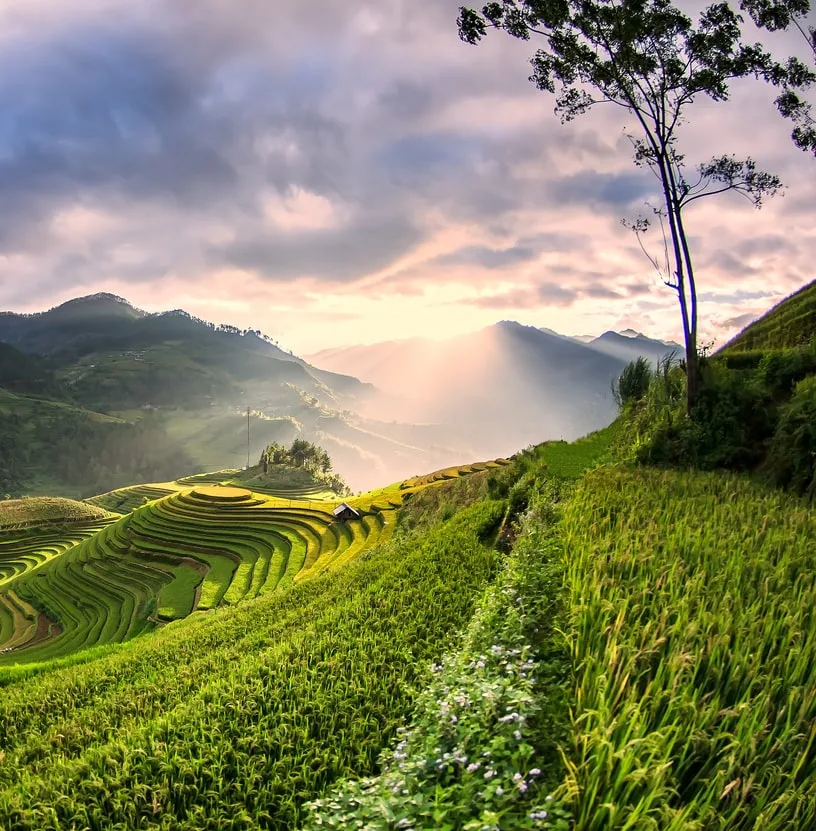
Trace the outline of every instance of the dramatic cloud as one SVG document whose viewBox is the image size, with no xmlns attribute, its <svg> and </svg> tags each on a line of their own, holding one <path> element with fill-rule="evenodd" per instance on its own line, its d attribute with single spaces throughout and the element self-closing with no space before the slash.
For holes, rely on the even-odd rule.
<svg viewBox="0 0 816 831">
<path fill-rule="evenodd" d="M 495 36 L 476 49 L 459 42 L 455 25 L 459 0 L 356 0 L 352 3 L 249 0 L 165 0 L 125 5 L 108 0 L 29 0 L 0 6 L 0 307 L 32 311 L 90 291 L 111 290 L 148 309 L 183 307 L 198 315 L 269 330 L 300 351 L 338 343 L 478 328 L 497 314 L 574 333 L 628 326 L 665 338 L 679 335 L 677 304 L 619 219 L 637 215 L 656 194 L 654 178 L 633 166 L 622 114 L 603 110 L 562 126 L 552 114 L 553 101 L 527 82 L 532 44 Z M 758 214 L 738 198 L 703 205 L 688 216 L 700 278 L 703 327 L 720 340 L 733 331 L 748 309 L 762 309 L 812 277 L 816 166 L 789 143 L 788 126 L 774 115 L 771 92 L 739 86 L 730 105 L 700 105 L 686 127 L 683 147 L 692 161 L 723 152 L 748 153 L 788 183 L 787 193 Z M 660 232 L 651 232 L 643 242 L 660 257 Z"/>
</svg>

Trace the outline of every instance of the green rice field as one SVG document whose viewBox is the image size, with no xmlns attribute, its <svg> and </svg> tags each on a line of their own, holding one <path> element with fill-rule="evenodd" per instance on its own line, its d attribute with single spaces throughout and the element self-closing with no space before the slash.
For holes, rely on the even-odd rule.
<svg viewBox="0 0 816 831">
<path fill-rule="evenodd" d="M 340 499 L 329 501 L 311 489 L 273 493 L 251 491 L 228 484 L 230 470 L 167 483 L 133 486 L 92 498 L 84 509 L 99 519 L 71 523 L 70 530 L 35 528 L 8 533 L 0 548 L 0 666 L 48 661 L 91 648 L 126 641 L 188 615 L 240 603 L 340 569 L 390 538 L 394 530 L 396 510 L 407 495 L 450 478 L 450 471 L 389 489 L 387 498 L 372 493 L 347 500 L 360 514 L 350 521 L 337 521 L 331 512 Z M 485 466 L 467 465 L 457 472 L 458 477 L 467 475 Z"/>
</svg>

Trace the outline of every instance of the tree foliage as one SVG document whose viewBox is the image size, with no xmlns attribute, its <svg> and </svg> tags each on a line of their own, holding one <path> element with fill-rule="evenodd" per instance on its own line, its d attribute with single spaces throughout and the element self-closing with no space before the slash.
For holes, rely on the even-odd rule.
<svg viewBox="0 0 816 831">
<path fill-rule="evenodd" d="M 810 10 L 810 0 L 742 0 L 740 7 L 750 15 L 756 25 L 772 32 L 789 29 L 798 31 L 810 48 L 816 62 L 816 28 L 808 24 L 806 18 Z M 793 123 L 792 137 L 794 144 L 802 150 L 812 152 L 816 157 L 816 121 L 813 117 L 811 105 L 802 97 L 799 86 L 795 83 L 782 82 L 783 89 L 775 103 L 781 115 Z"/>
<path fill-rule="evenodd" d="M 314 473 L 328 474 L 332 469 L 332 462 L 328 452 L 316 445 L 304 439 L 295 439 L 289 448 L 276 442 L 271 443 L 263 450 L 259 461 L 259 465 L 287 465 L 308 470 Z"/>
</svg>

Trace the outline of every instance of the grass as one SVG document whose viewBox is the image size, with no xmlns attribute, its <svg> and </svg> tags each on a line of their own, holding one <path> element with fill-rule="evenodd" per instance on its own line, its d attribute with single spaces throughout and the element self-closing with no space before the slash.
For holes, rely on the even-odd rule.
<svg viewBox="0 0 816 831">
<path fill-rule="evenodd" d="M 540 494 L 525 521 L 522 541 L 504 562 L 498 578 L 483 596 L 458 650 L 450 652 L 433 665 L 430 681 L 418 699 L 410 724 L 399 731 L 398 743 L 380 757 L 380 774 L 364 779 L 338 782 L 324 797 L 311 803 L 304 830 L 362 828 L 375 831 L 397 828 L 498 829 L 502 831 L 540 827 L 532 818 L 544 812 L 557 816 L 547 800 L 548 788 L 564 776 L 560 747 L 567 740 L 569 719 L 568 678 L 569 656 L 558 631 L 566 616 L 562 595 L 563 559 L 552 492 Z"/>
<path fill-rule="evenodd" d="M 546 442 L 536 448 L 537 457 L 546 465 L 548 475 L 566 479 L 578 479 L 586 471 L 608 459 L 618 437 L 619 425 L 615 421 L 612 425 L 571 443 L 561 441 Z"/>
<path fill-rule="evenodd" d="M 591 469 L 574 484 L 549 489 L 539 469 L 537 490 L 504 573 L 475 616 L 462 648 L 440 663 L 399 742 L 381 757 L 382 773 L 367 779 L 342 781 L 312 805 L 306 829 L 359 827 L 374 831 L 396 828 L 616 830 L 769 829 L 816 827 L 816 549 L 816 513 L 795 498 L 733 475 L 594 466 L 609 452 L 613 436 L 572 444 L 575 458 L 567 465 L 568 451 L 557 444 L 564 482 L 580 468 Z M 532 457 L 554 471 L 547 445 Z"/>
<path fill-rule="evenodd" d="M 816 338 L 816 281 L 813 281 L 782 301 L 725 345 L 720 351 L 727 354 L 766 349 L 777 349 L 801 346 Z"/>
<path fill-rule="evenodd" d="M 107 511 L 124 515 L 149 502 L 173 492 L 173 489 L 154 485 L 137 485 L 118 489 L 86 499 L 85 504 L 101 508 Z"/>
<path fill-rule="evenodd" d="M 572 444 L 550 442 L 506 460 L 448 468 L 348 500 L 365 514 L 347 525 L 331 520 L 332 503 L 291 500 L 199 482 L 150 502 L 18 579 L 0 604 L 0 636 L 32 630 L 40 605 L 59 612 L 64 633 L 24 651 L 32 663 L 0 668 L 0 827 L 53 831 L 64 828 L 219 829 L 415 828 L 586 831 L 742 831 L 816 828 L 816 513 L 800 500 L 737 476 L 605 466 L 620 435 L 617 424 Z M 168 618 L 189 615 L 197 587 L 208 580 L 225 603 L 132 640 L 149 622 L 150 608 Z M 505 557 L 492 548 L 496 538 L 513 546 Z"/>
<path fill-rule="evenodd" d="M 797 500 L 731 475 L 600 469 L 585 477 L 565 514 L 565 557 L 570 610 L 569 639 L 575 673 L 574 740 L 566 789 L 577 829 L 659 828 L 668 831 L 698 828 L 777 829 L 816 827 L 816 555 L 816 514 Z"/>
<path fill-rule="evenodd" d="M 157 613 L 159 617 L 167 619 L 176 619 L 185 617 L 193 611 L 196 590 L 202 581 L 202 575 L 200 570 L 187 565 L 181 565 L 174 569 L 172 581 L 164 585 L 159 592 Z"/>
</svg>

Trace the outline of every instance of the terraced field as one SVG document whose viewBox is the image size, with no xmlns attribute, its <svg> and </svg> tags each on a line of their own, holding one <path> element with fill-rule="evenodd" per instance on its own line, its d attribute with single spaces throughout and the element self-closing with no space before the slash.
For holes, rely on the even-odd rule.
<svg viewBox="0 0 816 831">
<path fill-rule="evenodd" d="M 428 474 L 411 478 L 402 483 L 400 487 L 403 489 L 422 486 L 460 477 L 476 472 L 500 467 L 509 463 L 508 459 L 500 458 L 495 460 L 454 467 L 445 468 Z"/>
<path fill-rule="evenodd" d="M 37 643 L 57 633 L 56 622 L 43 615 L 22 596 L 17 594 L 14 584 L 24 575 L 37 574 L 39 570 L 83 541 L 91 538 L 114 521 L 114 517 L 101 517 L 96 519 L 67 523 L 60 526 L 47 524 L 36 527 L 0 532 L 0 655 L 10 650 Z"/>
<path fill-rule="evenodd" d="M 340 568 L 391 536 L 397 509 L 408 494 L 505 463 L 501 460 L 443 470 L 347 500 L 361 515 L 349 521 L 336 520 L 332 512 L 340 500 L 319 498 L 319 489 L 301 488 L 295 493 L 252 491 L 230 485 L 232 470 L 170 482 L 124 488 L 87 500 L 90 504 L 117 512 L 121 517 L 74 526 L 70 535 L 19 534 L 0 546 L 0 626 L 0 663 L 43 661 L 102 644 L 119 642 L 197 611 L 205 611 L 263 595 Z"/>
<path fill-rule="evenodd" d="M 89 504 L 123 515 L 127 514 L 150 501 L 160 498 L 174 491 L 174 487 L 164 487 L 160 485 L 137 485 L 118 489 L 84 500 Z"/>
</svg>

